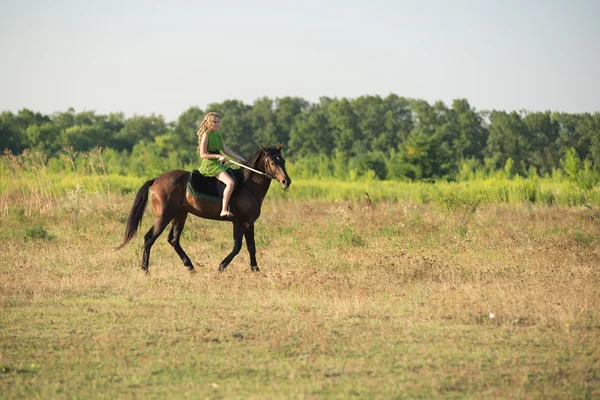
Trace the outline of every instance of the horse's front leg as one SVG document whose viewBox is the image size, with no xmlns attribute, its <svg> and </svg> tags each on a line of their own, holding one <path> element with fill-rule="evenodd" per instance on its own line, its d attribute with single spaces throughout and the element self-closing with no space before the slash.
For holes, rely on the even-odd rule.
<svg viewBox="0 0 600 400">
<path fill-rule="evenodd" d="M 256 254 L 256 250 L 254 234 L 254 223 L 252 223 L 247 225 L 244 235 L 246 240 L 247 247 L 250 257 L 250 261 L 251 271 L 256 272 L 260 271 L 257 265 Z"/>
<path fill-rule="evenodd" d="M 219 268 L 219 272 L 223 272 L 223 271 L 230 263 L 236 255 L 240 252 L 242 245 L 242 240 L 245 228 L 243 224 L 235 223 L 233 225 L 233 229 L 234 245 L 233 249 L 230 254 L 225 257 L 220 264 Z"/>
</svg>

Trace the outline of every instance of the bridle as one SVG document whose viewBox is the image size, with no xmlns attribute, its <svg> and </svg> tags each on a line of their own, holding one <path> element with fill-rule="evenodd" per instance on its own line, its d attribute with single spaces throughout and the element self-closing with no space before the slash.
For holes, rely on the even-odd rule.
<svg viewBox="0 0 600 400">
<path fill-rule="evenodd" d="M 247 166 L 243 164 L 230 159 L 228 159 L 226 160 L 232 163 L 246 169 L 256 173 L 267 177 L 273 180 L 276 180 L 276 177 L 265 172 L 263 172 Z"/>
</svg>

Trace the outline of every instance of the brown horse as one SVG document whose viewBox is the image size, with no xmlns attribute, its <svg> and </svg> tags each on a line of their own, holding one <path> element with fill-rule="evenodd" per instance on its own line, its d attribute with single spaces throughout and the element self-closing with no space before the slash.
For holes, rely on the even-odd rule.
<svg viewBox="0 0 600 400">
<path fill-rule="evenodd" d="M 173 170 L 144 183 L 137 193 L 128 218 L 123 242 L 117 249 L 124 247 L 136 233 L 141 223 L 148 199 L 148 189 L 150 189 L 155 216 L 154 224 L 146 234 L 144 240 L 144 248 L 141 268 L 147 272 L 151 247 L 171 221 L 172 226 L 167 239 L 190 272 L 195 270 L 191 261 L 180 245 L 180 237 L 184 227 L 188 213 L 207 219 L 229 221 L 233 223 L 234 248 L 220 263 L 219 272 L 224 270 L 241 249 L 243 236 L 245 237 L 252 271 L 259 271 L 255 254 L 254 224 L 261 214 L 261 207 L 270 185 L 272 179 L 276 179 L 284 189 L 289 188 L 291 181 L 285 169 L 285 161 L 281 154 L 282 145 L 275 147 L 261 147 L 245 164 L 258 172 L 242 169 L 234 171 L 237 181 L 235 192 L 230 201 L 230 206 L 233 217 L 220 217 L 221 205 L 222 204 L 192 196 L 187 190 L 187 183 L 191 172 L 180 170 Z"/>
</svg>

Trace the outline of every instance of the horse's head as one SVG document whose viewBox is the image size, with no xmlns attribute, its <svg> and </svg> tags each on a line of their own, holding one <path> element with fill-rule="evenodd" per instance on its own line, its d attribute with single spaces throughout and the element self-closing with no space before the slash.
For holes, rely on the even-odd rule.
<svg viewBox="0 0 600 400">
<path fill-rule="evenodd" d="M 282 156 L 281 151 L 283 147 L 283 143 L 275 147 L 266 147 L 260 146 L 263 160 L 263 167 L 266 173 L 274 177 L 281 185 L 283 189 L 288 189 L 291 184 L 291 179 L 288 175 L 285 166 L 285 160 Z"/>
</svg>

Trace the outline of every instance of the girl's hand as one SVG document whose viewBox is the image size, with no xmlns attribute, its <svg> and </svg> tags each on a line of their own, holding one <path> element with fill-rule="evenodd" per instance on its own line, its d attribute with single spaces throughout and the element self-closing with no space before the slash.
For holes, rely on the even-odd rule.
<svg viewBox="0 0 600 400">
<path fill-rule="evenodd" d="M 225 163 L 226 159 L 227 160 L 223 155 L 219 155 L 218 158 L 218 159 L 222 164 Z"/>
</svg>

